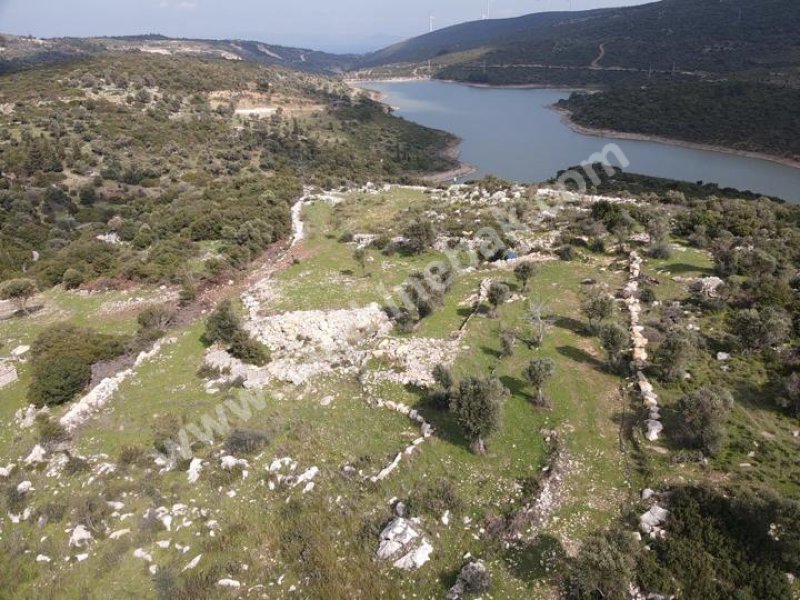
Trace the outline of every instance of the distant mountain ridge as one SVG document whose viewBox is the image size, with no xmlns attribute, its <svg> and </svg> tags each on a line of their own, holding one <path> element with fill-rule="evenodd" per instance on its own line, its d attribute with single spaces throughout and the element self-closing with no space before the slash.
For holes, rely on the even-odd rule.
<svg viewBox="0 0 800 600">
<path fill-rule="evenodd" d="M 210 40 L 171 38 L 158 34 L 149 34 L 113 37 L 79 38 L 59 38 L 43 39 L 0 34 L 0 74 L 41 65 L 94 56 L 107 52 L 146 52 L 165 55 L 181 55 L 204 56 L 234 60 L 245 60 L 261 64 L 281 66 L 316 74 L 328 74 L 339 73 L 353 65 L 359 58 L 355 55 L 339 55 L 307 49 L 289 47 L 249 40 Z"/>
<path fill-rule="evenodd" d="M 154 34 L 119 37 L 38 39 L 0 35 L 0 73 L 42 64 L 111 51 L 135 51 L 212 56 L 285 67 L 318 74 L 338 74 L 349 72 L 362 77 L 414 75 L 500 85 L 526 83 L 579 85 L 640 83 L 651 79 L 690 80 L 740 77 L 800 87 L 800 2 L 796 0 L 663 0 L 644 5 L 573 12 L 541 12 L 514 18 L 468 22 L 434 31 L 364 55 L 336 54 L 247 40 L 216 40 L 176 39 Z"/>
</svg>

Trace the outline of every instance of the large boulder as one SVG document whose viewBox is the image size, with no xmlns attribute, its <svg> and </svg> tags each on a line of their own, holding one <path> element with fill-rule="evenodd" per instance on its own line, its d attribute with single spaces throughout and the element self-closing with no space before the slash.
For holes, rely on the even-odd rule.
<svg viewBox="0 0 800 600">
<path fill-rule="evenodd" d="M 393 560 L 393 567 L 405 570 L 416 570 L 423 566 L 429 560 L 433 547 L 417 528 L 419 524 L 417 520 L 413 520 L 402 517 L 397 517 L 386 526 L 380 535 L 380 542 L 376 557 L 381 560 Z"/>
</svg>

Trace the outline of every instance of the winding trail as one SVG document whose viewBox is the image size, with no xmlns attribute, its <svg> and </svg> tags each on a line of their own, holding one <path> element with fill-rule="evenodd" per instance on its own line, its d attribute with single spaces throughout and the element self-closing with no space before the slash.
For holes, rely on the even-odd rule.
<svg viewBox="0 0 800 600">
<path fill-rule="evenodd" d="M 598 69 L 602 68 L 599 63 L 604 59 L 606 53 L 605 48 L 605 44 L 601 43 L 599 46 L 599 55 L 591 62 L 590 68 L 594 69 Z"/>
</svg>

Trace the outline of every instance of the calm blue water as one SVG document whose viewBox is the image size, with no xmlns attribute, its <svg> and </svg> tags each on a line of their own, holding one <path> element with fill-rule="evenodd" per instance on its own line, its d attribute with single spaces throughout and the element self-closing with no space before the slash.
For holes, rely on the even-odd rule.
<svg viewBox="0 0 800 600">
<path fill-rule="evenodd" d="M 581 163 L 610 143 L 617 144 L 629 162 L 627 171 L 687 181 L 704 181 L 779 197 L 800 203 L 800 170 L 768 161 L 719 152 L 692 149 L 666 144 L 588 136 L 576 133 L 562 123 L 560 114 L 548 107 L 560 99 L 568 97 L 569 91 L 542 89 L 489 89 L 436 81 L 395 83 L 371 82 L 366 87 L 385 93 L 388 103 L 398 109 L 396 114 L 424 125 L 448 131 L 462 137 L 461 160 L 480 168 L 476 176 L 490 173 L 509 180 L 533 182 L 549 179 L 561 169 Z"/>
</svg>

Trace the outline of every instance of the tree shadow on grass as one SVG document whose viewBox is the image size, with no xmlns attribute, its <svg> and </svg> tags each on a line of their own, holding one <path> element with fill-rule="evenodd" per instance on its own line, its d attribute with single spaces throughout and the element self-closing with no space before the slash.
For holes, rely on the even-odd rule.
<svg viewBox="0 0 800 600">
<path fill-rule="evenodd" d="M 8 312 L 4 314 L 0 315 L 0 321 L 8 320 L 18 318 L 22 318 L 34 315 L 46 307 L 44 304 L 35 305 L 29 306 L 24 309 L 15 309 Z"/>
<path fill-rule="evenodd" d="M 501 376 L 499 379 L 506 388 L 514 395 L 530 401 L 533 397 L 529 392 L 529 385 L 522 380 L 509 376 Z"/>
<path fill-rule="evenodd" d="M 460 446 L 470 451 L 470 442 L 466 439 L 456 418 L 449 410 L 432 406 L 427 397 L 427 391 L 410 384 L 405 386 L 406 390 L 414 395 L 419 399 L 412 405 L 434 429 L 436 436 L 443 440 L 456 446 Z"/>
<path fill-rule="evenodd" d="M 531 584 L 540 581 L 548 581 L 561 571 L 561 568 L 567 560 L 567 555 L 560 541 L 551 535 L 541 534 L 532 540 L 522 545 L 511 546 L 504 554 L 503 559 L 511 573 L 516 577 Z"/>
<path fill-rule="evenodd" d="M 576 362 L 589 365 L 598 370 L 604 370 L 604 364 L 586 351 L 570 346 L 561 346 L 557 348 L 558 353 L 567 358 Z"/>
<path fill-rule="evenodd" d="M 676 263 L 665 266 L 663 270 L 673 275 L 678 275 L 686 273 L 699 273 L 705 275 L 710 275 L 714 273 L 714 269 L 707 267 L 702 267 L 685 263 Z"/>
<path fill-rule="evenodd" d="M 555 318 L 554 324 L 559 328 L 564 329 L 582 337 L 591 337 L 591 332 L 586 324 L 578 320 L 571 317 L 559 316 Z"/>
<path fill-rule="evenodd" d="M 482 346 L 481 351 L 485 354 L 491 357 L 499 360 L 503 357 L 502 353 L 498 350 L 491 348 L 487 346 Z"/>
</svg>

